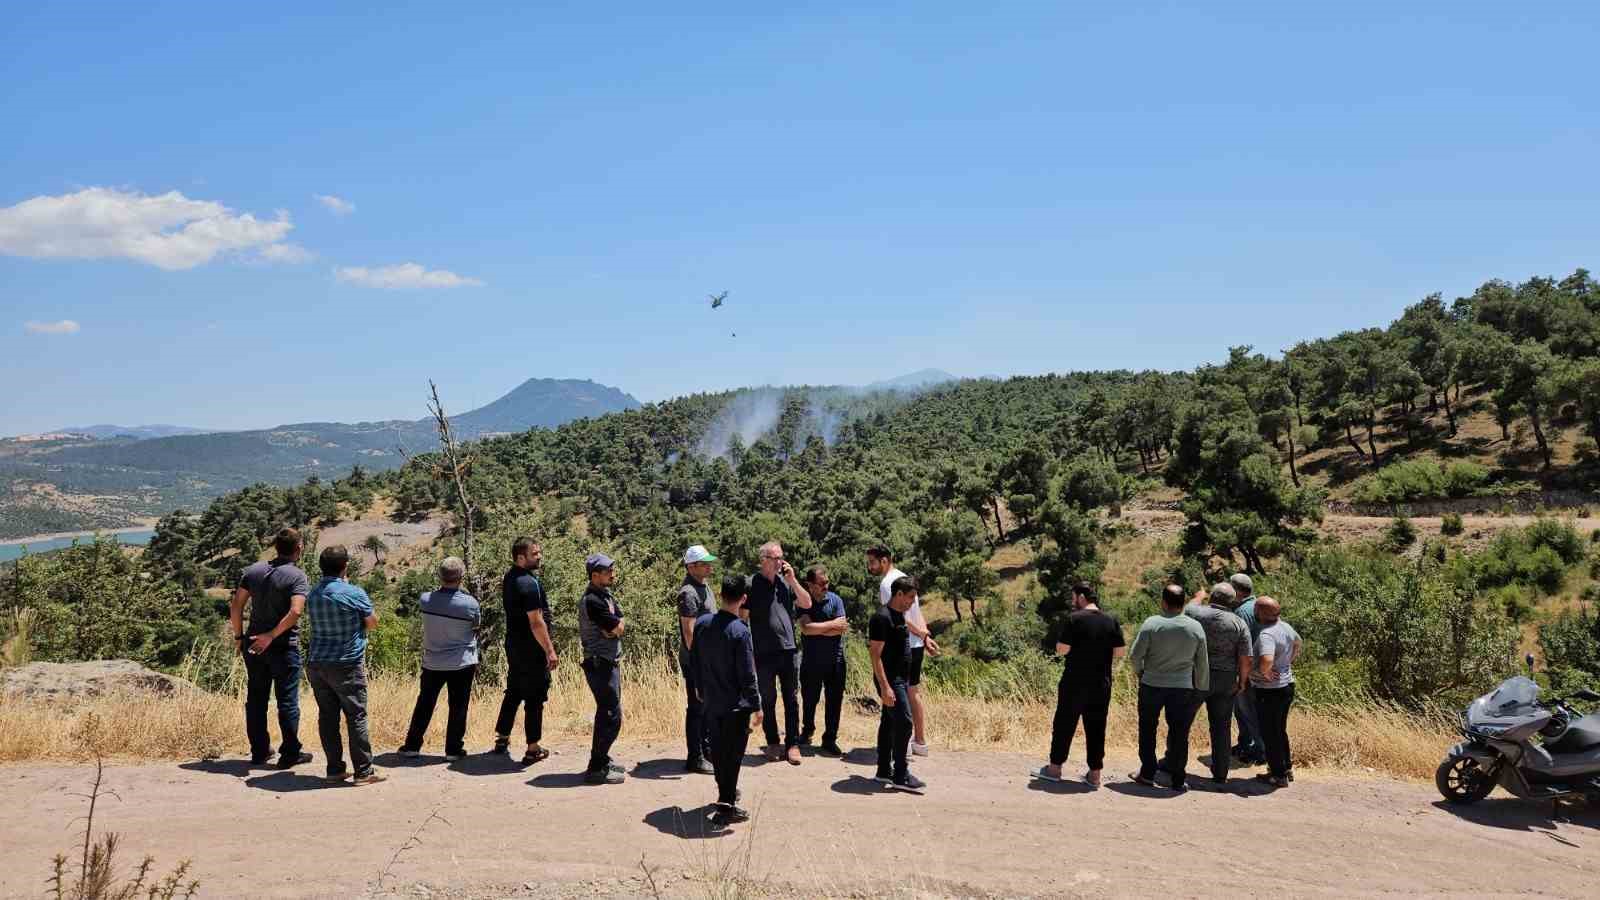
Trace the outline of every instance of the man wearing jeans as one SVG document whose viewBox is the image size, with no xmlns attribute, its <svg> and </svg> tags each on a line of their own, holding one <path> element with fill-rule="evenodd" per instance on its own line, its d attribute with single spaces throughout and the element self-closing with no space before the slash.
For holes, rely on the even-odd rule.
<svg viewBox="0 0 1600 900">
<path fill-rule="evenodd" d="M 281 740 L 277 764 L 281 769 L 312 761 L 310 754 L 303 752 L 298 736 L 301 663 L 298 642 L 298 625 L 310 587 L 305 573 L 296 566 L 304 547 L 298 530 L 284 527 L 274 538 L 275 557 L 270 561 L 254 563 L 243 571 L 230 603 L 230 626 L 243 652 L 247 677 L 246 724 L 253 765 L 263 765 L 273 756 L 266 717 L 269 696 L 275 696 Z M 243 625 L 243 611 L 247 600 L 251 608 L 248 630 Z"/>
<path fill-rule="evenodd" d="M 1209 596 L 1201 589 L 1185 608 L 1185 615 L 1199 622 L 1206 635 L 1210 674 L 1210 688 L 1204 699 L 1209 724 L 1213 783 L 1220 785 L 1226 783 L 1230 767 L 1230 729 L 1237 695 L 1243 691 L 1249 677 L 1250 645 L 1249 631 L 1243 620 L 1229 610 L 1237 595 L 1230 583 L 1222 582 L 1212 586 Z"/>
<path fill-rule="evenodd" d="M 1256 776 L 1278 788 L 1285 788 L 1293 780 L 1292 759 L 1287 727 L 1289 712 L 1294 700 L 1294 680 L 1292 665 L 1303 645 L 1295 629 L 1282 619 L 1280 604 L 1271 597 L 1262 597 L 1257 601 L 1256 612 L 1262 626 L 1255 650 L 1257 665 L 1250 678 L 1256 690 L 1258 716 L 1267 757 L 1268 773 Z"/>
<path fill-rule="evenodd" d="M 604 553 L 595 553 L 586 558 L 589 585 L 578 607 L 579 633 L 583 656 L 581 666 L 596 704 L 590 757 L 584 777 L 586 785 L 619 784 L 624 781 L 623 769 L 611 759 L 609 752 L 620 732 L 622 720 L 620 664 L 622 656 L 621 639 L 626 627 L 623 611 L 610 590 L 615 580 L 614 561 Z"/>
<path fill-rule="evenodd" d="M 1163 591 L 1161 614 L 1147 618 L 1137 633 L 1128 654 L 1133 670 L 1139 679 L 1138 710 L 1138 739 L 1141 768 L 1130 777 L 1138 784 L 1155 787 L 1158 767 L 1168 772 L 1171 790 L 1181 793 L 1187 790 L 1186 769 L 1190 728 L 1204 693 L 1210 689 L 1209 670 L 1205 632 L 1197 621 L 1184 615 L 1185 594 L 1181 586 L 1169 583 Z M 1158 763 L 1155 751 L 1156 731 L 1163 713 L 1167 723 L 1166 757 Z"/>
<path fill-rule="evenodd" d="M 762 702 L 763 722 L 767 759 L 774 762 L 784 758 L 792 765 L 800 765 L 799 736 L 799 701 L 798 692 L 799 658 L 793 622 L 796 610 L 810 610 L 813 600 L 796 578 L 792 565 L 785 561 L 783 547 L 773 540 L 761 547 L 759 569 L 751 578 L 747 604 Z M 784 708 L 784 744 L 780 745 L 776 711 L 780 689 Z"/>
<path fill-rule="evenodd" d="M 1235 714 L 1239 727 L 1239 741 L 1232 755 L 1247 764 L 1259 765 L 1265 761 L 1264 748 L 1257 719 L 1255 688 L 1248 683 L 1235 699 Z M 1247 573 L 1236 573 L 1230 577 L 1229 581 L 1238 599 L 1233 611 L 1244 621 L 1249 631 L 1252 656 L 1255 642 L 1262 628 L 1255 615 L 1256 599 L 1253 594 L 1253 581 Z"/>
<path fill-rule="evenodd" d="M 351 774 L 346 768 L 340 730 L 341 714 L 347 725 L 355 785 L 365 785 L 383 781 L 386 777 L 373 771 L 367 712 L 367 673 L 364 660 L 368 632 L 378 624 L 371 600 L 363 590 L 345 579 L 350 553 L 342 544 L 325 548 L 318 557 L 322 580 L 307 595 L 306 608 L 311 627 L 306 666 L 307 678 L 318 706 L 319 732 L 327 763 L 327 778 L 340 781 Z"/>
<path fill-rule="evenodd" d="M 897 790 L 920 794 L 926 787 L 925 783 L 910 773 L 908 761 L 912 722 L 908 686 L 910 651 L 906 614 L 917 597 L 916 581 L 907 575 L 892 584 L 889 603 L 878 608 L 869 621 L 869 651 L 881 711 L 877 742 L 877 781 Z"/>
<path fill-rule="evenodd" d="M 473 680 L 479 659 L 477 632 L 481 622 L 481 608 L 477 599 L 461 588 L 466 569 L 461 558 L 452 556 L 443 560 L 438 567 L 439 588 L 422 596 L 423 646 L 421 685 L 401 755 L 411 757 L 418 756 L 441 689 L 447 689 L 449 709 L 445 737 L 445 756 L 447 761 L 456 761 L 466 756 L 464 743 Z"/>
</svg>

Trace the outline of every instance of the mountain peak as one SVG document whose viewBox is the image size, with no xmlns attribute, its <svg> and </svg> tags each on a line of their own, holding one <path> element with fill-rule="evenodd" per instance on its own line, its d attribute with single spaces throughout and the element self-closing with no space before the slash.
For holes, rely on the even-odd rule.
<svg viewBox="0 0 1600 900">
<path fill-rule="evenodd" d="M 875 382 L 865 386 L 870 390 L 913 390 L 961 380 L 959 376 L 954 375 L 939 369 L 928 368 L 889 379 Z"/>
</svg>

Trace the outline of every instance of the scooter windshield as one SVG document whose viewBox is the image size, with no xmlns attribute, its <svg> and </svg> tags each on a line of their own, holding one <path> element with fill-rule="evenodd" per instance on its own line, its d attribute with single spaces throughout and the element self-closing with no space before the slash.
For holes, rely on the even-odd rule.
<svg viewBox="0 0 1600 900">
<path fill-rule="evenodd" d="M 1468 720 L 1472 722 L 1494 719 L 1514 718 L 1531 714 L 1537 711 L 1536 704 L 1540 689 L 1536 682 L 1524 676 L 1516 676 L 1505 681 L 1492 692 L 1477 699 L 1469 709 Z"/>
</svg>

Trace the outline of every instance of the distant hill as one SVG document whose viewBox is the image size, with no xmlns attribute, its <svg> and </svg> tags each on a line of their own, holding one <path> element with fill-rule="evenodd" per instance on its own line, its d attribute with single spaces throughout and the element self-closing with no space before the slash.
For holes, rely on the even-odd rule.
<svg viewBox="0 0 1600 900">
<path fill-rule="evenodd" d="M 140 439 L 121 430 L 101 439 L 83 439 L 84 429 L 65 429 L 51 440 L 0 439 L 0 482 L 13 486 L 9 494 L 0 497 L 0 537 L 27 534 L 23 522 L 51 521 L 60 531 L 70 528 L 62 514 L 90 528 L 108 524 L 101 512 L 115 508 L 122 517 L 159 514 L 180 505 L 194 505 L 252 483 L 297 484 L 314 475 L 330 480 L 346 475 L 357 463 L 372 471 L 397 468 L 404 455 L 432 451 L 438 444 L 432 419 L 348 423 L 304 422 L 257 430 L 170 435 Z M 640 407 L 639 401 L 623 391 L 587 380 L 531 379 L 486 406 L 451 417 L 459 438 L 473 439 L 484 435 L 555 427 L 571 421 Z"/>
<path fill-rule="evenodd" d="M 215 430 L 187 426 L 160 424 L 129 426 L 100 424 L 83 426 L 65 426 L 52 431 L 86 435 L 99 439 L 118 437 L 130 437 L 142 439 L 208 433 Z"/>
<path fill-rule="evenodd" d="M 865 386 L 868 390 L 912 390 L 934 386 L 951 382 L 960 381 L 960 377 L 941 370 L 929 368 L 890 379 L 874 382 Z"/>
</svg>

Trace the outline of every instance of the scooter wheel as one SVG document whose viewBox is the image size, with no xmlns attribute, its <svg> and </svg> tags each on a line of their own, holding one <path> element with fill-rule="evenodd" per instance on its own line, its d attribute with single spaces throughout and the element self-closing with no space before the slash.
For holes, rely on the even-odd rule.
<svg viewBox="0 0 1600 900">
<path fill-rule="evenodd" d="M 1474 758 L 1467 756 L 1452 756 L 1443 761 L 1436 770 L 1436 787 L 1447 802 L 1459 804 L 1468 804 L 1482 800 L 1492 791 L 1495 782 L 1492 772 L 1488 771 Z"/>
</svg>

